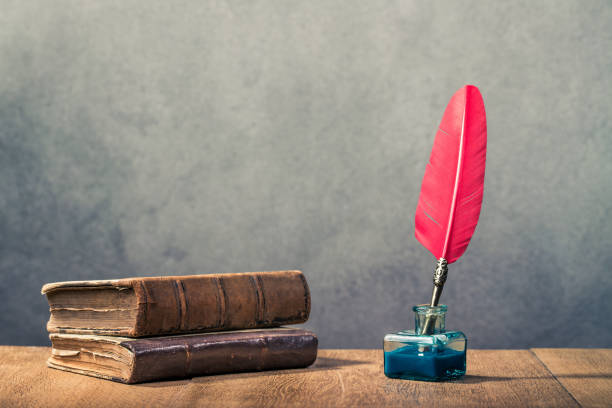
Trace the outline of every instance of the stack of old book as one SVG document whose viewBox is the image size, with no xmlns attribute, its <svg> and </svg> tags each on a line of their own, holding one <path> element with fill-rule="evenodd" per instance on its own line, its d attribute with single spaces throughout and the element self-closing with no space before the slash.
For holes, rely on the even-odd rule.
<svg viewBox="0 0 612 408">
<path fill-rule="evenodd" d="M 299 271 L 263 272 L 124 279 L 114 280 L 61 282 L 46 284 L 42 289 L 49 302 L 51 315 L 47 326 L 52 344 L 52 354 L 47 363 L 50 367 L 127 383 L 235 372 L 306 367 L 315 362 L 317 351 L 317 336 L 309 331 L 278 326 L 306 322 L 310 311 L 310 294 L 304 275 Z"/>
</svg>

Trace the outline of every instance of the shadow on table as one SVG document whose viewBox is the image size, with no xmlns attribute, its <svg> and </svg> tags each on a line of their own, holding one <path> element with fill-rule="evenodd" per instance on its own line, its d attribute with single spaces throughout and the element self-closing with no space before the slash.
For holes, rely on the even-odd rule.
<svg viewBox="0 0 612 408">
<path fill-rule="evenodd" d="M 612 373 L 600 373 L 596 374 L 573 374 L 559 375 L 555 375 L 555 377 L 560 378 L 575 378 L 579 379 L 584 378 L 607 379 L 612 379 Z"/>
<path fill-rule="evenodd" d="M 369 363 L 369 361 L 357 360 L 342 359 L 325 357 L 318 357 L 315 362 L 311 367 L 311 369 L 322 369 L 337 368 L 342 366 L 346 366 L 360 364 Z"/>
<path fill-rule="evenodd" d="M 318 371 L 335 370 L 341 367 L 345 366 L 368 363 L 368 361 L 322 357 L 318 357 L 314 364 L 306 368 L 262 371 L 254 372 L 232 373 L 208 376 L 194 377 L 190 379 L 185 379 L 153 382 L 131 385 L 131 387 L 144 387 L 155 388 L 174 387 L 189 384 L 190 382 L 199 383 L 214 381 L 224 381 L 237 380 L 258 377 L 262 378 L 272 376 L 293 375 L 305 373 L 309 373 Z"/>
<path fill-rule="evenodd" d="M 488 376 L 470 375 L 468 374 L 462 378 L 454 381 L 456 383 L 473 384 L 500 381 L 507 382 L 517 380 L 529 380 L 550 379 L 550 377 L 535 376 L 525 377 Z M 599 374 L 578 374 L 556 375 L 556 378 L 595 379 L 612 379 L 612 373 L 601 373 Z"/>
</svg>

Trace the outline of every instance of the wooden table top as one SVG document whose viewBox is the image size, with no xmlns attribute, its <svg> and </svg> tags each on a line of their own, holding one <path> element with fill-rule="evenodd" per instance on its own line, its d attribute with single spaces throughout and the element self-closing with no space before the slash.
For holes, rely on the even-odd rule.
<svg viewBox="0 0 612 408">
<path fill-rule="evenodd" d="M 383 375 L 382 350 L 320 350 L 318 359 L 313 366 L 303 369 L 197 377 L 189 380 L 169 381 L 132 385 L 127 385 L 47 368 L 45 362 L 51 351 L 47 347 L 0 346 L 0 407 L 17 406 L 79 407 L 100 406 L 108 407 L 205 406 L 243 407 L 252 406 L 403 406 L 521 407 L 526 406 L 576 407 L 612 407 L 612 349 L 468 350 L 466 377 L 452 382 L 434 383 L 389 379 Z"/>
</svg>

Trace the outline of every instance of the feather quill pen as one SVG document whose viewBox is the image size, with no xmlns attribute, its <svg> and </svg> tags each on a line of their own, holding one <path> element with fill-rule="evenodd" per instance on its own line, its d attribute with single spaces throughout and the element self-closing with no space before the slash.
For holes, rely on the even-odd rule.
<svg viewBox="0 0 612 408">
<path fill-rule="evenodd" d="M 436 134 L 429 162 L 427 164 L 415 216 L 415 237 L 437 258 L 437 264 L 434 274 L 434 289 L 430 306 L 437 306 L 448 271 L 447 265 L 456 261 L 466 250 L 478 222 L 483 196 L 487 140 L 486 117 L 483 100 L 478 88 L 472 85 L 465 85 L 454 94 L 447 106 Z"/>
</svg>

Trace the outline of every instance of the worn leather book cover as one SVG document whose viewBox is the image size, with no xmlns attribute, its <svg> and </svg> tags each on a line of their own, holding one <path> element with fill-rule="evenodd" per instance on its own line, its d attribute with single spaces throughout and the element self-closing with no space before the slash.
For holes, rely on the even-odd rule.
<svg viewBox="0 0 612 408">
<path fill-rule="evenodd" d="M 307 367 L 316 360 L 318 341 L 316 335 L 309 331 L 299 329 L 278 328 L 185 335 L 136 339 L 111 336 L 83 335 L 51 333 L 52 354 L 47 363 L 48 367 L 125 383 L 137 383 L 165 379 L 174 379 L 216 374 Z"/>
<path fill-rule="evenodd" d="M 280 271 L 140 278 L 130 278 L 114 280 L 58 282 L 44 285 L 41 292 L 47 296 L 51 315 L 46 328 L 51 333 L 92 334 L 113 336 L 134 337 L 227 330 L 262 328 L 303 323 L 308 319 L 310 311 L 310 292 L 304 276 L 299 270 Z"/>
</svg>

